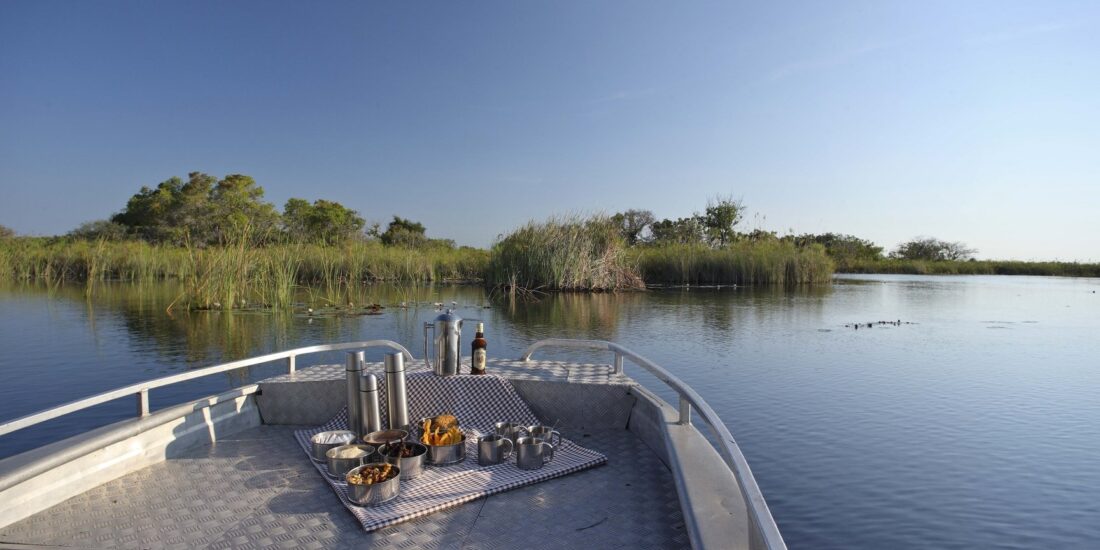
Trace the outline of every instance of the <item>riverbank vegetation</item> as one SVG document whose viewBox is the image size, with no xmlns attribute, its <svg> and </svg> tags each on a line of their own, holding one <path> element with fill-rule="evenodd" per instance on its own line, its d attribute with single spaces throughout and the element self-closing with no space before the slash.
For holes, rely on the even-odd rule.
<svg viewBox="0 0 1100 550">
<path fill-rule="evenodd" d="M 508 235 L 493 245 L 484 279 L 486 284 L 514 295 L 518 292 L 644 289 L 644 283 L 615 226 L 608 217 L 595 216 L 590 218 L 553 218 L 545 222 L 531 222 Z"/>
<path fill-rule="evenodd" d="M 452 240 L 428 238 L 424 224 L 397 216 L 385 226 L 369 224 L 355 211 L 331 200 L 288 199 L 281 212 L 263 200 L 264 192 L 249 175 L 231 174 L 220 179 L 195 171 L 186 178 L 171 178 L 152 188 L 143 187 L 111 218 L 84 223 L 62 237 L 22 237 L 0 225 L 0 278 L 29 281 L 86 281 L 90 293 L 94 282 L 106 280 L 143 281 L 178 280 L 184 290 L 175 302 L 187 308 L 235 308 L 249 305 L 288 307 L 301 288 L 309 288 L 310 303 L 331 306 L 353 304 L 363 297 L 354 287 L 370 282 L 482 281 L 491 288 L 511 295 L 545 291 L 626 290 L 663 285 L 797 285 L 827 282 L 835 273 L 990 274 L 1100 276 L 1100 264 L 974 260 L 975 251 L 964 244 L 923 237 L 902 243 L 889 253 L 869 240 L 837 233 L 786 235 L 741 226 L 746 210 L 742 202 L 731 197 L 713 197 L 702 211 L 686 217 L 661 219 L 647 210 L 629 210 L 609 216 L 551 218 L 543 222 L 531 222 L 500 238 L 489 250 L 456 246 Z"/>
<path fill-rule="evenodd" d="M 631 210 L 607 217 L 552 219 L 542 223 L 530 223 L 500 240 L 493 246 L 485 279 L 487 285 L 513 293 L 518 289 L 528 291 L 577 290 L 624 290 L 641 288 L 646 285 L 700 285 L 811 284 L 830 281 L 834 265 L 821 245 L 813 244 L 800 246 L 765 232 L 741 233 L 737 227 L 743 217 L 744 207 L 740 201 L 729 198 L 711 199 L 703 212 L 686 218 L 659 220 L 649 211 Z"/>
<path fill-rule="evenodd" d="M 473 248 L 427 247 L 416 248 L 392 247 L 369 241 L 351 241 L 336 245 L 309 243 L 274 244 L 262 247 L 250 246 L 246 240 L 215 247 L 191 247 L 133 241 L 116 242 L 24 237 L 0 242 L 0 277 L 13 280 L 49 282 L 78 281 L 90 283 L 106 280 L 145 282 L 176 280 L 183 282 L 185 291 L 179 302 L 193 308 L 225 308 L 246 304 L 288 306 L 295 287 L 302 286 L 318 289 L 318 303 L 347 303 L 346 297 L 354 286 L 372 282 L 480 281 L 489 257 L 488 251 Z"/>
</svg>

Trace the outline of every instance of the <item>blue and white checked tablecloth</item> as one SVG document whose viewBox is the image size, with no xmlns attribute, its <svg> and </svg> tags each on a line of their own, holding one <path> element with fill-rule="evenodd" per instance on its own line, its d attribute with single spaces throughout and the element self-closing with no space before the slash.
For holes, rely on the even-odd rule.
<svg viewBox="0 0 1100 550">
<path fill-rule="evenodd" d="M 492 432 L 493 424 L 500 421 L 517 422 L 525 425 L 538 424 L 538 420 L 506 378 L 492 375 L 439 377 L 429 372 L 409 373 L 406 380 L 410 420 L 447 413 L 457 416 L 466 435 L 466 461 L 448 466 L 425 466 L 424 472 L 416 479 L 400 481 L 399 497 L 383 504 L 369 507 L 354 506 L 348 498 L 346 482 L 328 478 L 326 465 L 314 462 L 315 466 L 343 503 L 358 519 L 367 532 L 423 516 L 486 496 L 565 475 L 606 463 L 606 457 L 564 438 L 552 461 L 539 470 L 521 470 L 516 466 L 514 455 L 510 461 L 495 466 L 479 466 L 477 459 L 477 437 Z M 310 437 L 318 432 L 349 428 L 345 409 L 324 426 L 295 431 L 295 436 L 308 457 L 311 453 Z M 385 387 L 379 391 L 382 405 L 382 425 L 386 426 Z"/>
</svg>

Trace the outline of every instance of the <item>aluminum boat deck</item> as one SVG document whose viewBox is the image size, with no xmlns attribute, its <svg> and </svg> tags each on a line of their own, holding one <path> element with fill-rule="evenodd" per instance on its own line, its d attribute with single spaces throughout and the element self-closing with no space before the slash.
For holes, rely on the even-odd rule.
<svg viewBox="0 0 1100 550">
<path fill-rule="evenodd" d="M 484 498 L 419 519 L 367 533 L 338 500 L 294 440 L 291 426 L 261 426 L 249 429 L 110 482 L 0 530 L 0 544 L 101 548 L 441 548 L 686 548 L 689 543 L 670 470 L 638 438 L 626 430 L 567 431 L 565 435 L 609 456 L 607 465 Z"/>
<path fill-rule="evenodd" d="M 0 436 L 115 399 L 136 395 L 139 416 L 0 461 L 0 547 L 152 548 L 316 548 L 333 546 L 419 548 L 738 548 L 782 550 L 786 547 L 742 454 L 722 422 L 696 392 L 662 368 L 616 344 L 596 341 L 546 340 L 532 345 L 519 360 L 490 360 L 489 372 L 503 376 L 543 423 L 556 424 L 565 437 L 606 456 L 608 464 L 493 495 L 367 533 L 324 480 L 295 440 L 294 429 L 324 424 L 339 413 L 347 399 L 343 365 L 294 369 L 297 355 L 387 346 L 412 357 L 399 343 L 377 340 L 301 348 L 183 373 L 121 388 L 0 424 Z M 285 359 L 289 373 L 192 402 L 149 413 L 150 390 L 182 381 Z M 531 359 L 532 352 L 547 346 L 612 351 L 612 364 L 585 364 Z M 678 407 L 673 407 L 623 373 L 624 358 L 651 373 L 679 394 Z M 712 430 L 710 441 L 691 423 L 693 413 Z"/>
</svg>

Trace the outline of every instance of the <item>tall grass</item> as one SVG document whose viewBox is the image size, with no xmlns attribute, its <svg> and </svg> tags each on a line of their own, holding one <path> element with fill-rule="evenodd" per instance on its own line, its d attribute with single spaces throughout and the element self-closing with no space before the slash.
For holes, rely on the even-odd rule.
<svg viewBox="0 0 1100 550">
<path fill-rule="evenodd" d="M 488 286 L 508 292 L 525 291 L 617 290 L 644 288 L 644 284 L 618 232 L 606 217 L 597 216 L 589 219 L 573 218 L 554 218 L 542 223 L 530 222 L 493 245 L 484 279 Z"/>
<path fill-rule="evenodd" d="M 180 280 L 185 291 L 174 304 L 194 309 L 239 307 L 249 304 L 283 307 L 291 305 L 296 286 L 309 285 L 321 288 L 319 299 L 332 304 L 346 304 L 353 296 L 362 299 L 355 287 L 370 282 L 387 281 L 400 282 L 467 281 L 479 280 L 489 259 L 486 250 L 439 248 L 410 249 L 384 246 L 374 242 L 353 242 L 338 246 L 292 244 L 252 247 L 243 239 L 222 247 L 180 247 L 148 244 L 144 242 L 75 241 L 44 238 L 17 238 L 0 241 L 0 277 L 11 280 L 57 282 L 65 280 L 87 282 L 91 293 L 92 283 L 105 280 L 139 281 Z"/>
<path fill-rule="evenodd" d="M 1100 277 L 1100 264 L 1094 263 L 1062 262 L 1031 262 L 1003 260 L 951 261 L 933 261 L 889 259 L 850 262 L 837 271 L 848 273 L 934 274 L 969 275 L 1023 275 L 1085 277 Z"/>
<path fill-rule="evenodd" d="M 833 263 L 820 246 L 798 247 L 791 243 L 776 241 L 749 242 L 745 241 L 716 249 L 700 245 L 670 245 L 642 247 L 635 250 L 636 260 L 647 284 L 698 285 L 734 284 L 741 285 L 790 285 L 829 282 L 834 268 Z"/>
</svg>

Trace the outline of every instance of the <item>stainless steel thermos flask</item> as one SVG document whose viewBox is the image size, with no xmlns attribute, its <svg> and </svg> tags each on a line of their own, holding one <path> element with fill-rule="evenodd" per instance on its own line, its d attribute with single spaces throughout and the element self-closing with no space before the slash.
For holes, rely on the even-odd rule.
<svg viewBox="0 0 1100 550">
<path fill-rule="evenodd" d="M 363 413 L 360 404 L 360 377 L 366 353 L 362 351 L 347 352 L 346 359 L 347 412 L 349 430 L 355 432 L 358 440 L 366 433 L 361 432 Z"/>
<path fill-rule="evenodd" d="M 405 374 L 404 355 L 400 352 L 386 354 L 384 358 L 384 368 L 386 380 L 388 424 L 388 429 L 405 429 L 409 424 Z"/>
<path fill-rule="evenodd" d="M 366 374 L 360 377 L 359 392 L 359 400 L 360 408 L 362 412 L 361 417 L 360 430 L 364 435 L 381 430 L 381 423 L 378 378 L 373 374 Z"/>
</svg>

